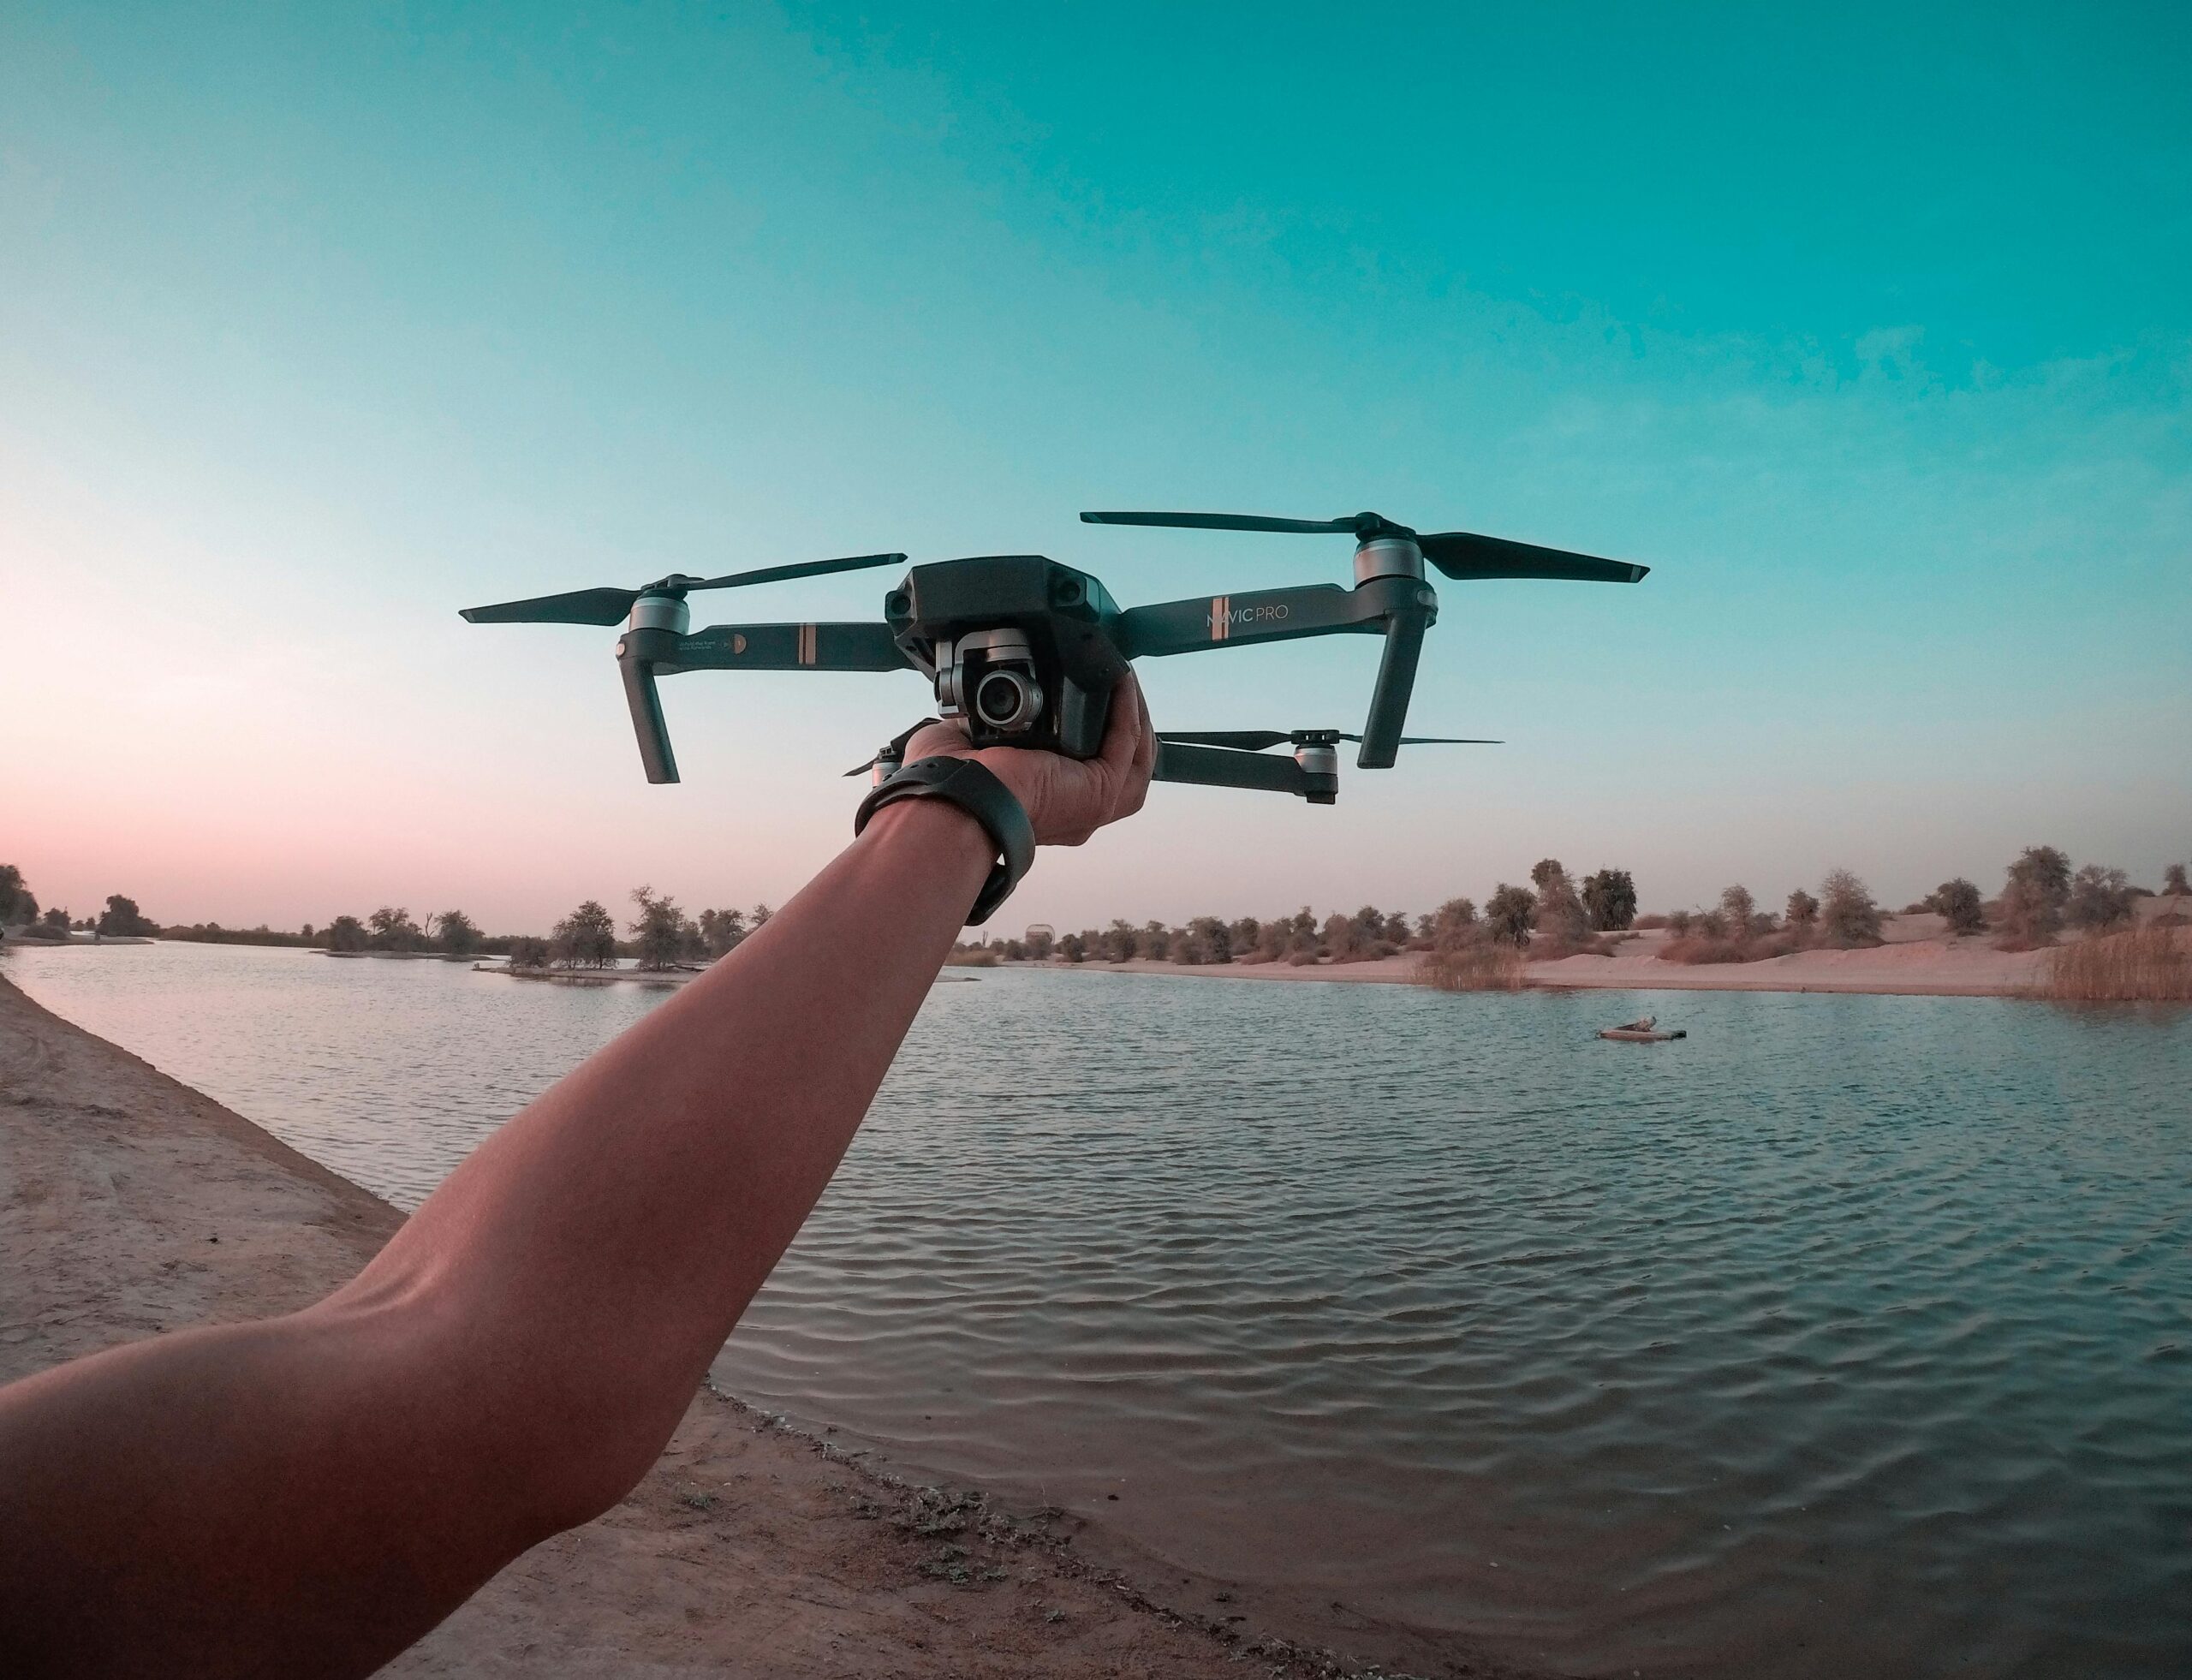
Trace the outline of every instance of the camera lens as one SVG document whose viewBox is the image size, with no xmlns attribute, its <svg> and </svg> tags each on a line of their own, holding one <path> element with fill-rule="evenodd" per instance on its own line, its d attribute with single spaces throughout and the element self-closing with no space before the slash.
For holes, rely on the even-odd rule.
<svg viewBox="0 0 2192 1680">
<path fill-rule="evenodd" d="M 1040 694 L 1028 676 L 1016 670 L 999 668 L 985 674 L 977 685 L 974 696 L 974 711 L 982 722 L 999 730 L 1016 730 L 1031 727 L 1040 708 Z"/>
</svg>

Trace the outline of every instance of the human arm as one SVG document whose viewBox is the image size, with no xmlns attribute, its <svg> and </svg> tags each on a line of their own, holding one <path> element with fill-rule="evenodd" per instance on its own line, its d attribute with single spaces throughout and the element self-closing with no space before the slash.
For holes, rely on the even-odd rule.
<svg viewBox="0 0 2192 1680">
<path fill-rule="evenodd" d="M 990 867 L 990 841 L 969 817 L 934 800 L 882 808 L 863 835 L 739 949 L 545 1093 L 462 1164 L 357 1278 L 323 1302 L 280 1320 L 193 1331 L 110 1350 L 0 1389 L 0 1667 L 10 1674 L 362 1675 L 420 1636 L 523 1549 L 611 1505 L 648 1469 L 676 1424 L 707 1364 L 802 1221 L 843 1153 Z M 1145 710 L 1130 682 L 1122 686 L 1102 757 L 1085 763 L 994 749 L 979 756 L 1023 800 L 1040 841 L 1071 844 L 1141 803 L 1154 751 Z M 963 736 L 917 736 L 920 753 L 965 752 Z"/>
</svg>

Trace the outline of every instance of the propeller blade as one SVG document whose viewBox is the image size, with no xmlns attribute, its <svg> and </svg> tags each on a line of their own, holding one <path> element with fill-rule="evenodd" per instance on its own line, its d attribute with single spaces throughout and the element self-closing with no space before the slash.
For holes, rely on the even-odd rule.
<svg viewBox="0 0 2192 1680">
<path fill-rule="evenodd" d="M 1259 515 L 1185 512 L 1083 512 L 1079 515 L 1084 523 L 1292 533 L 1355 533 L 1368 521 L 1381 527 L 1386 523 L 1377 515 L 1367 514 L 1336 521 L 1311 521 Z"/>
<path fill-rule="evenodd" d="M 1306 740 L 1361 742 L 1361 735 L 1335 731 L 1290 731 L 1245 730 L 1210 731 L 1159 731 L 1158 738 L 1164 742 L 1258 751 L 1288 742 L 1298 744 Z M 1481 738 L 1403 736 L 1400 744 L 1504 744 L 1500 741 Z"/>
<path fill-rule="evenodd" d="M 1291 740 L 1290 732 L 1274 730 L 1222 730 L 1218 731 L 1159 731 L 1159 741 L 1186 745 L 1199 745 L 1257 751 Z"/>
<path fill-rule="evenodd" d="M 462 610 L 461 617 L 472 623 L 551 623 L 611 626 L 627 616 L 641 591 L 600 587 Z"/>
<path fill-rule="evenodd" d="M 1647 575 L 1648 567 L 1465 532 L 1427 533 L 1416 539 L 1426 558 L 1447 577 L 1457 580 L 1524 578 L 1634 583 Z"/>
<path fill-rule="evenodd" d="M 903 563 L 908 557 L 902 552 L 890 552 L 767 567 L 706 579 L 681 579 L 684 590 L 709 589 L 745 586 Z"/>
</svg>

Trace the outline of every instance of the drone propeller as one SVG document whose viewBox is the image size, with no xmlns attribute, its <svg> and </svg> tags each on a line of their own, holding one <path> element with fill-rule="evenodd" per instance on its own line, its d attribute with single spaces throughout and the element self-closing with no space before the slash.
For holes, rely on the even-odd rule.
<svg viewBox="0 0 2192 1680">
<path fill-rule="evenodd" d="M 706 579 L 676 573 L 640 589 L 599 587 L 462 610 L 460 616 L 474 623 L 557 623 L 611 626 L 621 621 L 644 594 L 682 599 L 691 591 L 747 586 L 904 563 L 908 556 L 893 552 L 767 567 Z"/>
<path fill-rule="evenodd" d="M 843 773 L 847 778 L 869 774 L 880 760 L 891 761 L 894 766 L 903 760 L 906 745 L 919 730 L 940 720 L 934 718 L 926 718 L 908 727 L 879 749 L 876 755 Z"/>
<path fill-rule="evenodd" d="M 1310 521 L 1260 515 L 1184 512 L 1082 512 L 1081 519 L 1088 523 L 1285 533 L 1349 533 L 1363 542 L 1385 535 L 1414 539 L 1426 559 L 1448 577 L 1457 580 L 1518 578 L 1634 582 L 1647 575 L 1648 567 L 1462 531 L 1422 534 L 1369 510 L 1337 520 Z"/>
<path fill-rule="evenodd" d="M 1352 733 L 1313 730 L 1287 731 L 1271 730 L 1159 731 L 1159 739 L 1164 742 L 1259 751 L 1286 742 L 1297 745 L 1327 744 L 1338 741 L 1361 742 L 1361 736 Z M 1399 744 L 1504 744 L 1499 741 L 1475 738 L 1402 736 Z"/>
</svg>

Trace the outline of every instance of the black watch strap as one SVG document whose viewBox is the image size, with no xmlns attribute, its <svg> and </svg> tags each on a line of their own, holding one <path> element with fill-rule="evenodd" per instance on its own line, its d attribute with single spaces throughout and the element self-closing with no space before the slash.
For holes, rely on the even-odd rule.
<svg viewBox="0 0 2192 1680">
<path fill-rule="evenodd" d="M 867 794 L 855 814 L 855 833 L 861 833 L 876 810 L 901 799 L 927 797 L 943 798 L 967 812 L 984 828 L 1000 855 L 968 914 L 967 926 L 984 924 L 1010 894 L 1033 863 L 1036 843 L 1030 819 L 1016 796 L 986 766 L 972 758 L 941 755 L 907 764 Z"/>
</svg>

